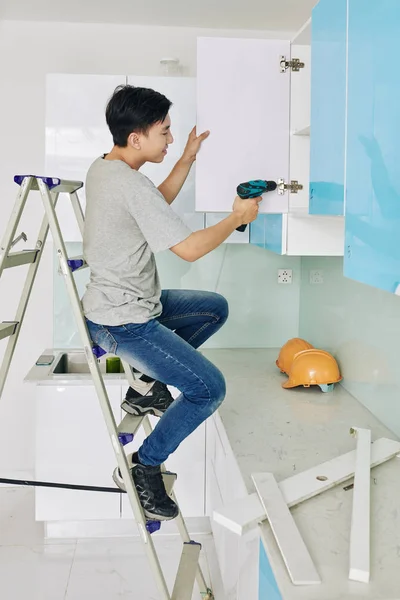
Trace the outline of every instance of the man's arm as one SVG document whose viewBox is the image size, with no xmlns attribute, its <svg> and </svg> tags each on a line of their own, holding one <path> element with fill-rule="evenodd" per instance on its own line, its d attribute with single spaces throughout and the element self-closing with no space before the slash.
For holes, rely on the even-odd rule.
<svg viewBox="0 0 400 600">
<path fill-rule="evenodd" d="M 261 197 L 243 200 L 237 196 L 234 204 L 232 213 L 216 225 L 207 228 L 193 233 L 187 238 L 175 246 L 171 247 L 171 251 L 181 258 L 189 262 L 193 262 L 204 256 L 222 244 L 240 225 L 249 223 L 255 220 L 258 214 L 258 204 L 262 199 Z"/>
<path fill-rule="evenodd" d="M 177 196 L 184 184 L 186 180 L 193 162 L 190 162 L 182 157 L 176 164 L 167 179 L 158 186 L 158 189 L 164 197 L 168 204 L 171 204 Z"/>
<path fill-rule="evenodd" d="M 175 166 L 166 180 L 158 186 L 158 190 L 161 192 L 168 204 L 172 203 L 180 191 L 189 173 L 191 167 L 195 160 L 202 143 L 209 135 L 209 130 L 197 136 L 196 131 L 196 127 L 194 127 L 190 134 L 182 156 Z"/>
</svg>

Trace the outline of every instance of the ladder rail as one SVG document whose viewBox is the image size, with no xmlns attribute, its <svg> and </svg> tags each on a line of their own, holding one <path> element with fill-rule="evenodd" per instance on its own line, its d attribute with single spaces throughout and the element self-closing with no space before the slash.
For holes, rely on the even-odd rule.
<svg viewBox="0 0 400 600">
<path fill-rule="evenodd" d="M 146 522 L 136 489 L 130 474 L 130 470 L 125 453 L 119 442 L 117 426 L 114 417 L 104 382 L 98 363 L 93 354 L 91 340 L 82 312 L 81 304 L 73 275 L 68 266 L 67 259 L 67 254 L 57 217 L 52 205 L 50 193 L 45 183 L 39 179 L 38 183 L 50 228 L 56 246 L 61 268 L 70 298 L 77 326 L 83 343 L 86 356 L 95 387 L 99 398 L 100 404 L 120 471 L 124 481 L 134 516 L 150 563 L 156 575 L 156 583 L 164 600 L 171 600 L 166 582 L 150 535 L 146 529 Z"/>
<path fill-rule="evenodd" d="M 18 323 L 14 332 L 9 338 L 0 369 L 0 397 L 1 397 L 9 371 L 16 347 L 30 297 L 40 263 L 43 251 L 48 234 L 49 228 L 48 218 L 45 213 L 41 224 L 36 244 L 37 253 L 35 262 L 31 263 L 26 276 L 24 285 L 14 321 Z M 13 237 L 25 205 L 27 196 L 31 188 L 32 184 L 31 180 L 25 180 L 22 185 L 19 196 L 14 211 L 14 216 L 15 222 L 9 226 L 7 234 L 9 239 Z M 57 204 L 59 193 L 56 193 L 49 197 L 54 210 Z M 5 267 L 7 258 L 8 250 L 3 256 L 2 264 L 0 264 L 0 277 L 2 271 L 1 266 Z M 7 240 L 5 245 L 7 246 Z"/>
<path fill-rule="evenodd" d="M 188 530 L 184 519 L 180 511 L 178 515 L 175 519 L 180 536 L 184 543 L 188 543 L 192 540 Z M 201 569 L 199 565 L 196 572 L 196 579 L 199 589 L 204 591 L 208 590 L 208 587 Z M 153 429 L 149 419 L 145 419 L 142 424 L 145 432 L 146 436 L 148 436 L 152 433 Z M 175 492 L 173 490 L 171 496 L 173 501 L 178 504 Z M 161 468 L 165 469 L 164 464 Z"/>
<path fill-rule="evenodd" d="M 20 188 L 5 232 L 2 241 L 0 249 L 0 277 L 2 275 L 15 234 L 17 228 L 21 218 L 30 191 L 32 187 L 33 181 L 32 177 L 25 179 Z"/>
<path fill-rule="evenodd" d="M 76 191 L 72 193 L 71 192 L 70 197 L 72 205 L 78 225 L 82 237 L 83 239 L 84 233 L 84 215 L 80 201 Z"/>
</svg>

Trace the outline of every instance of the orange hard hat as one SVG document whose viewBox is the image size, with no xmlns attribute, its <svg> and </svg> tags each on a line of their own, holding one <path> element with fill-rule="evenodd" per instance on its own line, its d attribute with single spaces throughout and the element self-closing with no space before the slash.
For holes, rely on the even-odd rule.
<svg viewBox="0 0 400 600">
<path fill-rule="evenodd" d="M 313 346 L 303 339 L 299 338 L 292 338 L 284 344 L 280 351 L 276 364 L 280 370 L 284 373 L 289 374 L 292 364 L 295 355 L 301 351 L 314 348 Z"/>
<path fill-rule="evenodd" d="M 319 385 L 323 391 L 330 391 L 334 384 L 342 380 L 338 365 L 334 357 L 326 351 L 313 348 L 299 352 L 294 358 L 290 372 L 288 381 L 282 384 L 282 388 L 291 388 L 299 386 L 309 387 L 312 385 Z"/>
</svg>

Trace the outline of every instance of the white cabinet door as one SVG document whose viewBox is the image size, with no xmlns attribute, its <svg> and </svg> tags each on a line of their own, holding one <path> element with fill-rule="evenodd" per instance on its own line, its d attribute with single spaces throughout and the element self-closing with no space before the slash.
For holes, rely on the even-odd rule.
<svg viewBox="0 0 400 600">
<path fill-rule="evenodd" d="M 277 180 L 281 178 L 288 182 L 289 172 L 289 106 L 290 70 L 280 73 L 280 56 L 290 57 L 290 42 L 258 39 L 198 38 L 197 53 L 197 125 L 200 130 L 211 130 L 211 135 L 200 151 L 197 160 L 196 197 L 196 209 L 207 212 L 231 212 L 238 184 L 255 179 Z M 260 207 L 262 213 L 283 213 L 288 211 L 288 194 L 280 195 L 275 191 L 265 195 Z"/>
<path fill-rule="evenodd" d="M 94 387 L 90 385 L 61 387 L 38 385 L 36 389 L 36 461 L 35 476 L 37 480 L 66 483 L 113 487 L 112 473 L 116 464 L 115 456 Z M 36 520 L 55 521 L 101 519 L 120 519 L 120 494 L 47 488 L 35 488 L 36 512 Z M 108 386 L 107 389 L 116 421 L 120 422 L 121 386 Z"/>
<path fill-rule="evenodd" d="M 113 145 L 112 137 L 108 129 L 105 118 L 105 109 L 108 100 L 117 86 L 126 82 L 126 76 L 58 74 L 48 74 L 46 80 L 46 156 L 45 165 L 46 175 L 68 179 L 85 181 L 88 168 L 97 157 L 110 151 Z M 63 195 L 58 202 L 57 211 L 65 241 L 81 241 L 81 236 L 78 229 L 72 207 L 68 205 L 69 199 Z M 85 208 L 85 188 L 78 193 Z"/>
<path fill-rule="evenodd" d="M 196 123 L 196 79 L 187 77 L 171 77 L 141 76 L 129 75 L 128 83 L 135 86 L 151 88 L 163 94 L 173 103 L 169 112 L 171 119 L 171 132 L 174 138 L 174 142 L 169 148 L 168 153 L 161 164 L 146 163 L 140 170 L 157 186 L 167 178 L 176 163 L 182 155 L 190 132 Z M 204 229 L 204 213 L 195 212 L 195 179 L 196 165 L 194 164 L 183 187 L 171 206 L 188 226 L 194 231 Z"/>
<path fill-rule="evenodd" d="M 170 456 L 166 462 L 166 468 L 170 471 L 177 473 L 178 477 L 174 487 L 181 512 L 184 518 L 191 517 L 205 517 L 205 424 L 203 423 L 187 438 L 183 441 L 176 451 Z M 143 428 L 141 428 L 130 447 L 127 445 L 127 453 L 133 452 L 142 444 L 145 437 Z M 126 495 L 122 495 L 122 517 L 132 519 L 132 512 L 129 501 Z M 154 417 L 150 417 L 153 428 L 156 426 L 159 419 Z M 175 398 L 179 394 L 175 388 L 171 388 L 171 392 Z"/>
</svg>

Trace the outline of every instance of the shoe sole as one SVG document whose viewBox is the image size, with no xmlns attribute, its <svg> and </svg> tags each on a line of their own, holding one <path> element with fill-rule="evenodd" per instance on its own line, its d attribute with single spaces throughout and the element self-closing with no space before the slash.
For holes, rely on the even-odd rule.
<svg viewBox="0 0 400 600">
<path fill-rule="evenodd" d="M 157 417 L 161 417 L 164 413 L 157 409 L 152 407 L 148 407 L 144 408 L 137 405 L 133 405 L 125 401 L 121 404 L 121 408 L 127 413 L 134 416 L 143 417 L 148 415 L 152 415 Z"/>
<path fill-rule="evenodd" d="M 161 521 L 173 520 L 179 515 L 179 511 L 176 515 L 170 517 L 162 516 L 158 514 L 154 514 L 149 511 L 145 509 L 141 506 L 146 518 L 150 520 Z M 126 492 L 126 488 L 122 480 L 119 476 L 118 471 L 118 466 L 114 470 L 112 477 L 115 484 L 121 491 Z"/>
</svg>

